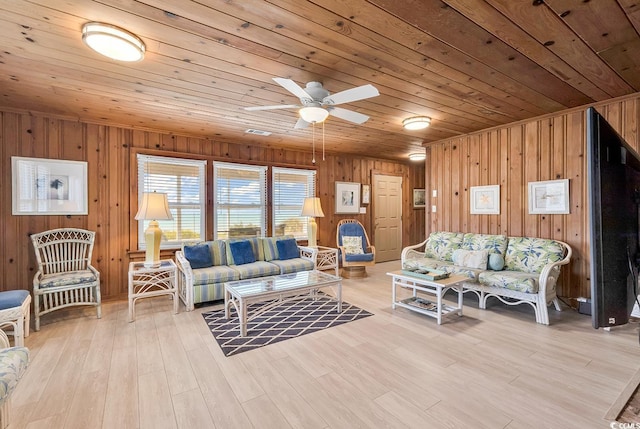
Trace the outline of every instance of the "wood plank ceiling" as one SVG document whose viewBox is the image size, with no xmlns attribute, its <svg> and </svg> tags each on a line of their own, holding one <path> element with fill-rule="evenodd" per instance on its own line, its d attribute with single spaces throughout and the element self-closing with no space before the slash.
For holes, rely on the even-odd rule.
<svg viewBox="0 0 640 429">
<path fill-rule="evenodd" d="M 319 81 L 332 93 L 371 82 L 382 95 L 341 106 L 370 116 L 371 120 L 360 126 L 330 116 L 324 127 L 327 151 L 363 154 L 390 159 L 405 159 L 409 153 L 421 151 L 424 143 L 640 91 L 640 2 L 634 0 L 273 0 L 214 1 L 162 0 L 0 0 L 0 106 L 66 116 L 86 121 L 165 130 L 229 142 L 240 141 L 264 146 L 304 149 L 311 148 L 312 129 L 296 130 L 297 110 L 244 111 L 247 106 L 299 103 L 296 97 L 271 80 L 276 76 L 290 78 L 302 86 L 309 81 Z M 104 58 L 87 48 L 81 41 L 81 26 L 90 20 L 116 24 L 142 37 L 148 50 L 143 62 L 121 63 Z M 432 127 L 419 131 L 405 131 L 400 124 L 404 118 L 416 115 L 433 117 Z M 249 128 L 272 132 L 268 138 L 245 133 Z M 322 128 L 316 127 L 317 140 Z"/>
</svg>

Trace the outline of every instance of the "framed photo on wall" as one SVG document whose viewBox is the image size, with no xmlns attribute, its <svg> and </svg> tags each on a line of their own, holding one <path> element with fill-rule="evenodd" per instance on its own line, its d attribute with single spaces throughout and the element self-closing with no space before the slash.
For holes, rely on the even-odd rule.
<svg viewBox="0 0 640 429">
<path fill-rule="evenodd" d="M 360 183 L 350 182 L 335 182 L 335 214 L 355 214 L 359 213 L 360 207 Z"/>
<path fill-rule="evenodd" d="M 529 182 L 528 187 L 529 214 L 570 214 L 569 201 L 569 179 L 556 180 L 533 182 Z"/>
<path fill-rule="evenodd" d="M 477 186 L 471 187 L 470 200 L 471 214 L 500 214 L 500 185 L 489 185 L 487 186 Z"/>
<path fill-rule="evenodd" d="M 87 190 L 87 162 L 81 161 L 71 161 L 51 159 L 11 157 L 12 165 L 12 215 L 88 215 Z"/>
<path fill-rule="evenodd" d="M 362 187 L 362 204 L 369 204 L 370 202 L 370 185 L 367 185 L 363 184 Z"/>
<path fill-rule="evenodd" d="M 413 192 L 413 207 L 416 208 L 424 208 L 426 205 L 426 193 L 425 189 L 414 189 Z"/>
</svg>

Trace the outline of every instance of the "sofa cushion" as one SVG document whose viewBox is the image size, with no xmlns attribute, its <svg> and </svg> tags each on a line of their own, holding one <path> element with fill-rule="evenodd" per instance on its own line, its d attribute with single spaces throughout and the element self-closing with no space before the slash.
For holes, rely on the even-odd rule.
<svg viewBox="0 0 640 429">
<path fill-rule="evenodd" d="M 206 242 L 209 245 L 212 258 L 213 266 L 227 265 L 226 248 L 226 241 L 222 239 L 215 240 Z"/>
<path fill-rule="evenodd" d="M 283 260 L 272 260 L 271 263 L 277 265 L 280 270 L 280 274 L 287 274 L 294 273 L 302 271 L 309 271 L 314 270 L 315 266 L 314 262 L 308 259 L 299 258 L 299 257 L 291 259 Z"/>
<path fill-rule="evenodd" d="M 521 272 L 517 271 L 485 271 L 479 274 L 479 283 L 486 286 L 500 287 L 516 291 L 533 294 L 538 292 L 538 275 L 534 273 Z"/>
<path fill-rule="evenodd" d="M 429 270 L 439 270 L 454 275 L 462 275 L 468 277 L 470 281 L 476 282 L 478 275 L 484 270 L 458 266 L 451 262 L 441 261 L 436 259 L 426 258 L 418 258 L 416 259 L 412 259 L 406 260 L 403 264 L 403 268 L 406 269 L 419 268 Z"/>
<path fill-rule="evenodd" d="M 349 255 L 364 254 L 363 244 L 361 236 L 342 236 L 342 242 L 345 254 Z"/>
<path fill-rule="evenodd" d="M 488 250 L 489 255 L 493 253 L 504 255 L 506 251 L 508 240 L 507 236 L 503 235 L 478 234 L 476 233 L 466 233 L 463 238 L 463 242 L 460 248 L 467 250 Z"/>
<path fill-rule="evenodd" d="M 230 267 L 238 272 L 241 280 L 267 276 L 271 276 L 280 274 L 280 267 L 272 262 L 260 261 L 255 262 L 241 265 L 234 265 Z"/>
<path fill-rule="evenodd" d="M 238 272 L 230 267 L 226 266 L 212 266 L 207 268 L 195 269 L 193 271 L 193 284 L 195 285 L 218 284 L 230 281 L 240 280 L 240 276 Z"/>
<path fill-rule="evenodd" d="M 474 250 L 456 249 L 452 255 L 452 259 L 455 266 L 465 267 L 477 269 L 487 269 L 488 255 L 488 250 Z"/>
<path fill-rule="evenodd" d="M 462 244 L 464 236 L 464 233 L 444 232 L 432 232 L 429 237 L 425 246 L 425 257 L 442 261 L 452 261 L 452 255 L 453 251 L 460 248 Z"/>
<path fill-rule="evenodd" d="M 346 254 L 345 252 L 345 261 L 350 262 L 370 262 L 374 260 L 374 256 L 376 256 L 372 253 L 354 254 Z"/>
<path fill-rule="evenodd" d="M 97 279 L 93 272 L 89 270 L 80 270 L 76 271 L 72 271 L 63 273 L 47 274 L 41 277 L 39 287 L 40 289 L 52 287 L 65 286 L 78 285 L 80 286 L 84 284 L 95 282 Z"/>
<path fill-rule="evenodd" d="M 199 243 L 201 244 L 189 245 L 185 245 L 183 248 L 184 256 L 189 262 L 192 269 L 196 269 L 208 267 L 213 266 L 213 259 L 211 254 L 210 247 L 208 243 Z"/>
<path fill-rule="evenodd" d="M 231 251 L 230 244 L 235 242 L 242 241 L 249 241 L 253 250 L 255 261 L 264 261 L 264 252 L 262 243 L 262 239 L 258 237 L 252 237 L 250 238 L 241 238 L 227 239 L 225 240 L 226 246 L 226 251 L 227 265 L 237 265 L 234 259 Z"/>
<path fill-rule="evenodd" d="M 345 238 L 350 237 L 359 237 L 361 245 L 360 245 L 363 254 L 366 249 L 362 246 L 365 246 L 367 242 L 364 229 L 360 224 L 356 223 L 345 223 L 339 226 L 338 237 L 338 246 L 345 246 Z"/>
<path fill-rule="evenodd" d="M 0 350 L 0 404 L 4 404 L 11 393 L 17 387 L 18 381 L 23 375 L 29 363 L 29 350 L 24 347 L 11 347 Z"/>
<path fill-rule="evenodd" d="M 275 243 L 279 254 L 278 260 L 287 260 L 301 257 L 300 256 L 300 251 L 296 241 L 293 237 L 289 239 L 279 240 Z"/>
<path fill-rule="evenodd" d="M 289 235 L 282 235 L 284 236 L 268 237 L 262 237 L 261 240 L 264 256 L 264 261 L 270 261 L 279 259 L 279 255 L 277 247 L 277 241 L 282 240 L 294 238 L 293 236 Z"/>
<path fill-rule="evenodd" d="M 527 273 L 540 273 L 545 265 L 562 260 L 564 256 L 564 247 L 554 240 L 538 238 L 518 237 L 509 237 L 509 240 L 505 257 L 505 270 L 519 271 Z"/>
<path fill-rule="evenodd" d="M 491 253 L 490 255 L 489 253 L 488 265 L 488 269 L 494 270 L 495 271 L 499 271 L 503 269 L 505 263 L 503 255 L 502 255 L 495 253 Z"/>
<path fill-rule="evenodd" d="M 255 262 L 255 256 L 250 242 L 246 240 L 229 243 L 230 247 L 231 253 L 233 257 L 234 265 L 241 265 Z"/>
</svg>

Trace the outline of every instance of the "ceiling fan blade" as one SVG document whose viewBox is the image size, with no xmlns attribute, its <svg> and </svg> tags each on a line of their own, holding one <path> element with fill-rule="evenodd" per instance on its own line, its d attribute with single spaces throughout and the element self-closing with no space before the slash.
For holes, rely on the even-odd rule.
<svg viewBox="0 0 640 429">
<path fill-rule="evenodd" d="M 278 77 L 274 77 L 273 80 L 287 90 L 295 95 L 301 99 L 313 99 L 305 90 L 292 80 Z"/>
<path fill-rule="evenodd" d="M 368 84 L 340 92 L 328 96 L 323 99 L 322 104 L 330 105 L 334 105 L 352 102 L 380 95 L 378 91 L 372 84 Z"/>
<path fill-rule="evenodd" d="M 344 120 L 358 124 L 362 124 L 368 120 L 369 116 L 353 111 L 337 107 L 332 107 L 328 109 L 330 115 L 337 117 Z"/>
<path fill-rule="evenodd" d="M 301 118 L 299 118 L 294 127 L 294 129 L 303 129 L 308 127 L 310 123 Z"/>
<path fill-rule="evenodd" d="M 298 108 L 301 106 L 295 105 L 273 105 L 269 106 L 255 106 L 245 107 L 244 110 L 251 111 L 269 110 L 278 109 Z"/>
</svg>

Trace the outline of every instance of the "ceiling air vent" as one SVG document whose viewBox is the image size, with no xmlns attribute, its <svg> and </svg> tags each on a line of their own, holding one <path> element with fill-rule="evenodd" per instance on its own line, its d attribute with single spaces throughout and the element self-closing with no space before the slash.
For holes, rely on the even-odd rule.
<svg viewBox="0 0 640 429">
<path fill-rule="evenodd" d="M 273 133 L 265 131 L 254 129 L 247 129 L 245 132 L 245 133 L 263 136 L 268 136 L 272 134 Z"/>
</svg>

